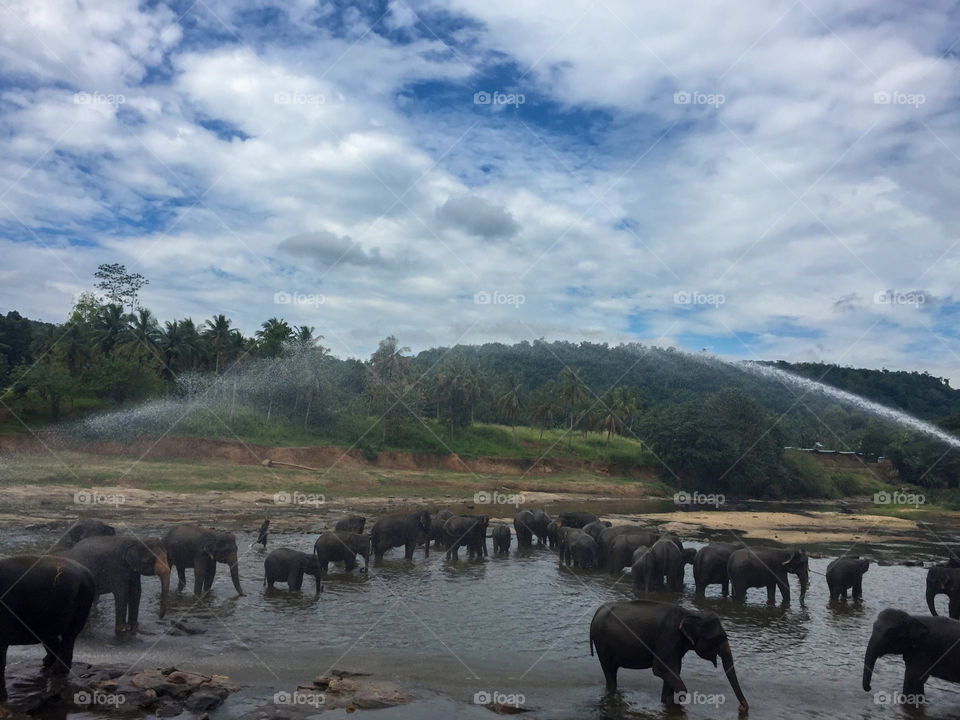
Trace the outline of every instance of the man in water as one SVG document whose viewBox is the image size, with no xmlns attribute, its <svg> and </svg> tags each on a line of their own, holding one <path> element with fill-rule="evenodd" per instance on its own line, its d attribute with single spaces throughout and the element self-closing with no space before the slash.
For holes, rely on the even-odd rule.
<svg viewBox="0 0 960 720">
<path fill-rule="evenodd" d="M 261 525 L 258 532 L 258 537 L 254 544 L 254 545 L 259 544 L 265 548 L 267 544 L 268 530 L 270 523 L 270 519 L 265 519 Z"/>
</svg>

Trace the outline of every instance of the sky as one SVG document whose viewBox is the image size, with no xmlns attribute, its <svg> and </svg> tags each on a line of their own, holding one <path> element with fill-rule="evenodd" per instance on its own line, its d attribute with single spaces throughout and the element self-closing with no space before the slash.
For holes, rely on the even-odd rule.
<svg viewBox="0 0 960 720">
<path fill-rule="evenodd" d="M 604 0 L 534 3 L 500 0 L 365 3 L 285 2 L 6 0 L 0 7 L 0 309 L 61 323 L 100 263 L 121 263 L 150 280 L 140 300 L 163 320 L 225 313 L 248 335 L 270 316 L 314 327 L 335 356 L 366 357 L 387 334 L 412 348 L 543 339 L 617 343 L 633 341 L 744 359 L 779 359 L 918 370 L 956 379 L 960 358 L 960 236 L 959 11 L 949 3 L 786 1 L 667 3 Z"/>
</svg>

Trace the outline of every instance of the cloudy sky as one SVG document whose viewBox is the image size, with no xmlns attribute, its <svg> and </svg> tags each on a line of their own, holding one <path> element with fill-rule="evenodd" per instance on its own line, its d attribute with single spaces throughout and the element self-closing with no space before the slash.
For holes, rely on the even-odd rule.
<svg viewBox="0 0 960 720">
<path fill-rule="evenodd" d="M 248 334 L 271 315 L 314 327 L 337 356 L 366 356 L 389 333 L 411 348 L 534 338 L 648 342 L 735 357 L 826 361 L 873 367 L 920 369 L 957 378 L 960 257 L 960 113 L 957 102 L 960 13 L 945 3 L 785 0 L 657 5 L 629 0 L 574 0 L 544 4 L 504 0 L 362 3 L 283 2 L 6 0 L 0 13 L 0 309 L 61 322 L 100 262 L 120 262 L 150 279 L 142 301 L 164 319 L 226 313 Z"/>
</svg>

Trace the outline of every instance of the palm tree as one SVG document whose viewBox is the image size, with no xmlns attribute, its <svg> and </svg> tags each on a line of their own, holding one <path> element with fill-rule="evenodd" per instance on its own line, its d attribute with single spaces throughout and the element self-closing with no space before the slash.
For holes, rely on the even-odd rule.
<svg viewBox="0 0 960 720">
<path fill-rule="evenodd" d="M 161 353 L 158 344 L 162 334 L 157 321 L 150 310 L 145 308 L 140 308 L 129 319 L 129 325 L 127 331 L 128 339 L 119 347 L 132 357 L 136 357 L 141 365 L 145 357 L 161 360 Z"/>
<path fill-rule="evenodd" d="M 293 343 L 300 349 L 305 349 L 314 347 L 324 336 L 314 336 L 315 328 L 311 326 L 300 325 L 292 332 Z"/>
<path fill-rule="evenodd" d="M 231 335 L 234 331 L 230 329 L 231 321 L 223 314 L 218 314 L 205 322 L 205 328 L 201 334 L 209 343 L 215 355 L 215 374 L 219 374 L 219 370 L 224 353 L 230 348 L 232 342 Z"/>
<path fill-rule="evenodd" d="M 635 393 L 630 387 L 620 386 L 606 393 L 602 402 L 603 407 L 598 422 L 598 427 L 600 431 L 606 430 L 607 434 L 606 446 L 609 446 L 612 434 L 622 434 L 638 408 L 638 400 Z"/>
<path fill-rule="evenodd" d="M 462 360 L 452 360 L 445 363 L 437 375 L 436 384 L 436 389 L 438 401 L 443 407 L 448 419 L 451 438 L 456 427 L 465 427 L 471 422 L 473 409 L 481 394 L 481 388 L 476 373 Z"/>
<path fill-rule="evenodd" d="M 256 331 L 256 336 L 259 342 L 259 345 L 264 354 L 269 357 L 278 357 L 283 351 L 284 347 L 289 341 L 294 333 L 285 320 L 279 319 L 274 317 L 269 319 L 263 323 L 260 330 Z"/>
<path fill-rule="evenodd" d="M 497 399 L 498 413 L 510 422 L 515 446 L 519 448 L 519 443 L 516 426 L 518 420 L 522 413 L 521 384 L 511 377 L 506 388 Z"/>
<path fill-rule="evenodd" d="M 561 404 L 566 408 L 569 418 L 568 450 L 572 448 L 572 434 L 574 429 L 576 413 L 581 405 L 586 402 L 589 397 L 589 391 L 579 377 L 576 368 L 566 367 L 561 372 L 559 378 L 558 398 Z"/>
<path fill-rule="evenodd" d="M 114 348 L 128 330 L 128 317 L 120 305 L 112 303 L 100 308 L 94 320 L 93 327 L 95 341 L 102 355 L 108 358 L 112 353 Z"/>
<path fill-rule="evenodd" d="M 537 390 L 530 402 L 530 418 L 532 423 L 540 426 L 539 442 L 541 441 L 546 427 L 553 424 L 557 418 L 562 416 L 563 408 L 557 400 L 557 392 L 555 388 L 555 383 L 551 381 Z"/>
</svg>

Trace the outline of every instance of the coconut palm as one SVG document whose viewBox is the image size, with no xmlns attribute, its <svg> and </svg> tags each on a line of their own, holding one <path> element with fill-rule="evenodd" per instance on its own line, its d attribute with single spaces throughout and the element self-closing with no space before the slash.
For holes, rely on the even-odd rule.
<svg viewBox="0 0 960 720">
<path fill-rule="evenodd" d="M 162 354 L 158 345 L 162 334 L 157 321 L 150 310 L 145 308 L 140 308 L 130 317 L 125 340 L 121 344 L 119 349 L 131 357 L 137 358 L 138 363 L 142 365 L 144 358 L 161 360 Z"/>
<path fill-rule="evenodd" d="M 101 307 L 95 317 L 93 323 L 94 342 L 103 356 L 109 357 L 128 330 L 128 318 L 123 309 L 119 304 L 110 303 Z"/>
<path fill-rule="evenodd" d="M 215 356 L 215 373 L 219 374 L 222 360 L 225 354 L 230 348 L 233 342 L 231 336 L 234 331 L 230 327 L 232 321 L 223 314 L 219 314 L 206 321 L 202 335 L 209 344 Z"/>
<path fill-rule="evenodd" d="M 565 367 L 561 372 L 559 377 L 558 398 L 560 402 L 565 408 L 569 418 L 568 441 L 568 449 L 572 448 L 572 435 L 575 425 L 576 416 L 581 407 L 589 397 L 589 390 L 579 377 L 578 372 L 575 368 Z"/>
<path fill-rule="evenodd" d="M 497 396 L 497 406 L 499 414 L 510 422 L 515 446 L 519 447 L 519 442 L 516 429 L 517 421 L 522 416 L 523 403 L 521 397 L 521 384 L 512 377 L 508 379 L 507 387 Z"/>
</svg>

